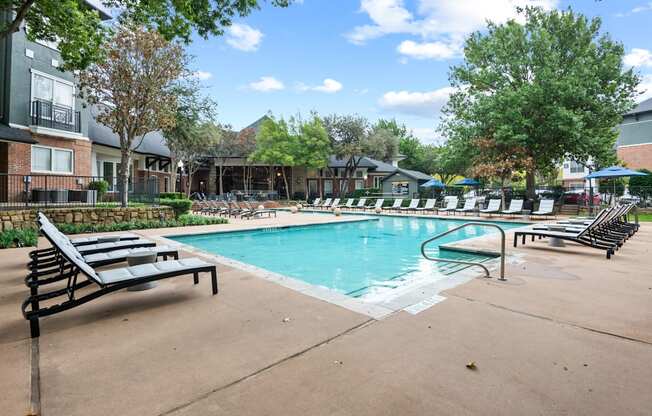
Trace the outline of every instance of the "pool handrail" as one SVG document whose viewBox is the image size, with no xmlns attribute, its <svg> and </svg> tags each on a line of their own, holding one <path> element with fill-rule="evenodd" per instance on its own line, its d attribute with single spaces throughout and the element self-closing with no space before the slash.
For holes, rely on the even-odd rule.
<svg viewBox="0 0 652 416">
<path fill-rule="evenodd" d="M 505 244 L 506 236 L 504 230 L 499 226 L 495 224 L 479 222 L 468 222 L 439 234 L 431 238 L 424 241 L 421 245 L 421 252 L 423 257 L 428 260 L 438 262 L 446 262 L 458 264 L 462 264 L 481 267 L 485 271 L 486 275 L 485 277 L 490 278 L 490 273 L 488 268 L 483 264 L 476 262 L 438 258 L 428 256 L 425 251 L 425 247 L 431 242 L 454 232 L 458 230 L 472 225 L 484 227 L 490 227 L 497 228 L 501 234 L 501 250 L 500 257 L 501 261 L 500 270 L 500 276 L 497 280 L 506 281 L 504 276 L 505 260 Z"/>
</svg>

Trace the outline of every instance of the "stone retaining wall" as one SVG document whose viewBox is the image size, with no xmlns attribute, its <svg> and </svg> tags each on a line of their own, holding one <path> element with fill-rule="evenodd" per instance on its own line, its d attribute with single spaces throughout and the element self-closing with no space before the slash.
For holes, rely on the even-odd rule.
<svg viewBox="0 0 652 416">
<path fill-rule="evenodd" d="M 97 224 L 109 224 L 122 222 L 126 222 L 132 220 L 169 220 L 174 219 L 174 213 L 171 207 L 164 206 L 158 207 L 118 208 L 88 208 L 84 207 L 72 208 L 60 208 L 44 209 L 40 210 L 54 223 Z M 36 215 L 39 210 L 32 209 L 25 210 L 0 211 L 0 231 L 18 228 L 37 228 Z"/>
</svg>

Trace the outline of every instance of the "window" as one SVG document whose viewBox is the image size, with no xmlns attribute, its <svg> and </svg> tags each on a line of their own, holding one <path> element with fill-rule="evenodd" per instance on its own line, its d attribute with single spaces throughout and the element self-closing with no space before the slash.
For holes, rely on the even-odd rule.
<svg viewBox="0 0 652 416">
<path fill-rule="evenodd" d="M 103 177 L 105 181 L 109 184 L 108 192 L 115 192 L 119 191 L 118 183 L 119 183 L 118 177 L 120 170 L 120 163 L 112 161 L 101 161 L 102 169 L 100 172 L 98 169 L 98 175 Z M 128 191 L 131 192 L 133 191 L 133 170 L 130 166 L 129 176 Z M 98 160 L 98 168 L 100 162 Z"/>
<path fill-rule="evenodd" d="M 60 149 L 41 146 L 32 146 L 31 157 L 31 169 L 35 172 L 73 174 L 73 151 L 66 149 Z"/>
<path fill-rule="evenodd" d="M 164 192 L 171 192 L 169 191 L 170 183 L 170 178 L 166 176 L 165 178 L 164 176 Z"/>
<path fill-rule="evenodd" d="M 409 194 L 409 183 L 407 182 L 392 182 L 392 194 L 397 195 L 405 195 Z"/>
<path fill-rule="evenodd" d="M 356 179 L 355 182 L 355 190 L 364 189 L 364 181 L 359 179 Z"/>
<path fill-rule="evenodd" d="M 326 195 L 332 195 L 333 191 L 333 181 L 331 180 L 325 180 L 323 181 L 324 193 Z"/>
<path fill-rule="evenodd" d="M 373 187 L 377 189 L 381 188 L 382 186 L 382 180 L 383 178 L 379 176 L 374 176 L 373 179 Z"/>
<path fill-rule="evenodd" d="M 72 83 L 43 73 L 32 70 L 32 84 L 31 101 L 39 100 L 65 107 L 72 108 L 74 107 L 74 87 Z"/>
<path fill-rule="evenodd" d="M 355 177 L 358 178 L 363 178 L 364 176 L 364 171 L 361 169 L 357 169 L 355 173 Z"/>
<path fill-rule="evenodd" d="M 570 166 L 570 173 L 584 173 L 584 166 L 574 161 L 571 161 Z"/>
</svg>

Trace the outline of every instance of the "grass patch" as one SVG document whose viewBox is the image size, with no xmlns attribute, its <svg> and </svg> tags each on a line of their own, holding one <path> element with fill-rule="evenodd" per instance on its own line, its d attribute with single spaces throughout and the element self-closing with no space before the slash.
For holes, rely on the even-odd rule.
<svg viewBox="0 0 652 416">
<path fill-rule="evenodd" d="M 13 229 L 0 232 L 0 249 L 24 246 L 28 246 L 33 247 L 37 245 L 38 232 L 34 229 Z"/>
<path fill-rule="evenodd" d="M 108 224 L 57 224 L 58 229 L 65 234 L 95 233 L 144 229 L 164 228 L 190 226 L 208 225 L 217 224 L 224 224 L 228 222 L 225 218 L 215 217 L 208 217 L 196 215 L 185 214 L 176 219 L 170 220 L 138 220 Z"/>
<path fill-rule="evenodd" d="M 640 222 L 652 222 L 652 213 L 640 213 L 638 216 Z"/>
</svg>

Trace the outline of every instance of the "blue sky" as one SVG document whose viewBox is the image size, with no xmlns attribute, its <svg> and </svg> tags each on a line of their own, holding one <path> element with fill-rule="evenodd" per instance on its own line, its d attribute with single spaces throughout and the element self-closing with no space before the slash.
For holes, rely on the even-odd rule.
<svg viewBox="0 0 652 416">
<path fill-rule="evenodd" d="M 603 30 L 624 44 L 627 53 L 625 64 L 635 67 L 643 77 L 642 90 L 651 90 L 642 97 L 652 97 L 652 2 L 620 0 L 580 0 L 574 1 L 552 0 L 302 0 L 286 9 L 275 8 L 263 3 L 262 9 L 239 21 L 222 37 L 196 38 L 189 48 L 189 53 L 195 57 L 194 66 L 208 93 L 219 103 L 219 121 L 240 129 L 269 111 L 278 116 L 307 115 L 312 109 L 323 115 L 333 113 L 359 113 L 373 121 L 379 118 L 395 118 L 409 127 L 422 141 L 430 143 L 440 140 L 435 132 L 440 110 L 448 95 L 448 69 L 461 60 L 460 48 L 464 39 L 471 31 L 481 29 L 486 18 L 500 22 L 516 15 L 515 5 L 537 4 L 545 8 L 572 8 L 589 16 L 600 16 L 603 21 Z"/>
</svg>

